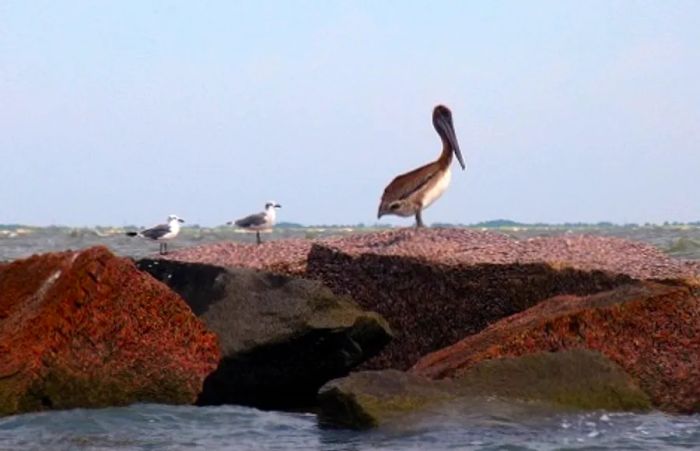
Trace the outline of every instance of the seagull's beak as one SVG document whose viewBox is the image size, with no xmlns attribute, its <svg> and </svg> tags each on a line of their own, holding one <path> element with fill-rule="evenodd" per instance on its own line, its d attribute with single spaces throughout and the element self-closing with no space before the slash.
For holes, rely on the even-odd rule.
<svg viewBox="0 0 700 451">
<path fill-rule="evenodd" d="M 182 218 L 178 218 L 178 220 L 180 223 L 184 223 L 185 222 Z"/>
<path fill-rule="evenodd" d="M 275 204 L 274 207 L 277 208 L 281 208 L 283 207 L 279 204 Z"/>
</svg>

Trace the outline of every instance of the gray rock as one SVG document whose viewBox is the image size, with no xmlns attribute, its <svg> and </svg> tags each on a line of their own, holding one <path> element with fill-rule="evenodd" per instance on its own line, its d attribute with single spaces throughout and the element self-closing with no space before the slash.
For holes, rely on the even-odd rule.
<svg viewBox="0 0 700 451">
<path fill-rule="evenodd" d="M 166 284 L 185 299 L 197 316 L 219 337 L 222 354 L 222 359 L 216 371 L 207 378 L 198 404 L 234 403 L 266 408 L 295 408 L 315 404 L 317 390 L 329 380 L 346 375 L 353 368 L 379 352 L 391 340 L 391 332 L 385 321 L 377 314 L 360 310 L 349 298 L 337 296 L 318 282 L 242 268 L 225 268 L 211 265 L 145 259 L 136 263 L 140 268 Z"/>
<path fill-rule="evenodd" d="M 542 406 L 567 409 L 646 410 L 650 408 L 649 398 L 623 369 L 600 353 L 584 350 L 573 350 L 554 353 L 542 353 L 514 358 L 505 358 L 481 362 L 459 379 L 434 381 L 414 373 L 389 370 L 356 372 L 347 377 L 332 381 L 323 386 L 319 392 L 319 419 L 324 424 L 360 429 L 396 424 L 422 411 L 430 410 L 431 415 L 442 414 L 467 416 L 488 409 L 499 408 L 499 404 L 486 399 L 508 400 L 525 403 L 524 415 Z"/>
</svg>

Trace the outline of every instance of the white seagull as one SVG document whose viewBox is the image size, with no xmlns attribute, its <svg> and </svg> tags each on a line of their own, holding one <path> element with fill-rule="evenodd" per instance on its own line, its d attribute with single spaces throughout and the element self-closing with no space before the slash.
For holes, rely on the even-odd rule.
<svg viewBox="0 0 700 451">
<path fill-rule="evenodd" d="M 184 223 L 185 221 L 176 215 L 172 214 L 168 216 L 166 224 L 160 224 L 148 229 L 138 232 L 127 232 L 126 236 L 136 236 L 153 240 L 158 241 L 160 246 L 159 251 L 161 255 L 167 254 L 167 241 L 175 238 L 180 233 L 180 223 Z"/>
<path fill-rule="evenodd" d="M 276 208 L 280 208 L 282 206 L 274 201 L 268 201 L 265 205 L 265 211 L 247 216 L 241 219 L 235 221 L 227 222 L 227 225 L 234 225 L 247 230 L 253 230 L 256 232 L 257 244 L 261 244 L 260 231 L 272 229 L 276 221 Z"/>
</svg>

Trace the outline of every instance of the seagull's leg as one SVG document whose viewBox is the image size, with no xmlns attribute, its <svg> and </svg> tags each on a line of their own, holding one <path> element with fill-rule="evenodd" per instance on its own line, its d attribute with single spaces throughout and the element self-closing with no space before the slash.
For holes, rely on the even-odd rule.
<svg viewBox="0 0 700 451">
<path fill-rule="evenodd" d="M 168 253 L 167 248 L 167 242 L 163 242 L 163 246 L 164 254 L 165 255 Z"/>
<path fill-rule="evenodd" d="M 420 209 L 418 209 L 415 215 L 416 221 L 416 228 L 423 228 L 425 227 L 423 222 L 422 219 L 422 214 L 421 216 L 422 210 Z"/>
<path fill-rule="evenodd" d="M 258 245 L 260 245 L 262 243 L 260 235 L 260 232 L 258 231 L 256 231 L 256 240 Z"/>
</svg>

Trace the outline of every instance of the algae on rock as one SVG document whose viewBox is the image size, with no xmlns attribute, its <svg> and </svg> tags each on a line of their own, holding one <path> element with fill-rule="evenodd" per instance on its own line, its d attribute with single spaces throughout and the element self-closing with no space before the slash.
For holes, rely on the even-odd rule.
<svg viewBox="0 0 700 451">
<path fill-rule="evenodd" d="M 422 410 L 464 410 L 483 405 L 485 398 L 498 398 L 537 404 L 544 404 L 561 409 L 647 410 L 651 406 L 647 396 L 620 367 L 599 353 L 585 350 L 572 350 L 555 353 L 542 353 L 514 358 L 505 358 L 482 362 L 455 380 L 431 380 L 414 373 L 394 370 L 370 371 L 354 373 L 347 377 L 329 382 L 319 391 L 320 421 L 325 424 L 361 429 L 375 427 L 393 423 Z"/>
</svg>

